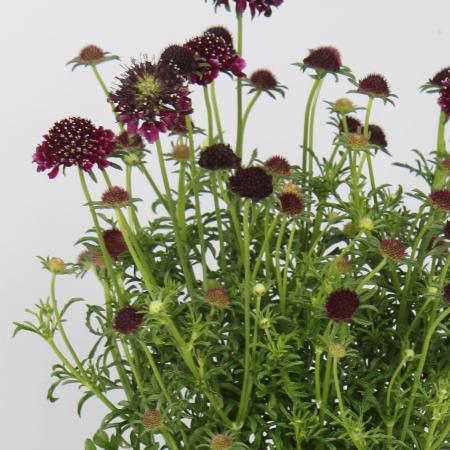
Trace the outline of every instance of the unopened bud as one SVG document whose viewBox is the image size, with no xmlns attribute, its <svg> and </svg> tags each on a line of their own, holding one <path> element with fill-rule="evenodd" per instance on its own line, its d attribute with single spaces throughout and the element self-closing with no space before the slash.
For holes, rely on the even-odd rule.
<svg viewBox="0 0 450 450">
<path fill-rule="evenodd" d="M 414 350 L 410 349 L 408 349 L 404 351 L 404 357 L 403 355 L 404 360 L 409 362 L 413 360 L 415 358 L 415 354 Z"/>
<path fill-rule="evenodd" d="M 353 104 L 350 99 L 344 98 L 340 98 L 335 102 L 334 107 L 335 111 L 342 114 L 346 114 L 352 111 L 354 107 Z"/>
<path fill-rule="evenodd" d="M 253 288 L 253 294 L 257 296 L 263 296 L 267 291 L 266 287 L 261 283 L 257 283 Z"/>
<path fill-rule="evenodd" d="M 370 218 L 366 217 L 367 218 L 362 218 L 359 222 L 359 226 L 360 230 L 373 231 L 374 229 L 374 224 L 372 220 Z"/>
<path fill-rule="evenodd" d="M 164 303 L 158 300 L 154 300 L 156 301 L 151 301 L 149 305 L 149 311 L 151 315 L 157 315 L 161 313 L 164 309 Z"/>
<path fill-rule="evenodd" d="M 161 427 L 163 423 L 163 419 L 161 414 L 159 411 L 155 410 L 147 410 L 144 414 L 142 419 L 142 423 L 145 429 L 150 430 L 155 430 Z"/>
<path fill-rule="evenodd" d="M 48 261 L 47 266 L 50 271 L 54 273 L 62 273 L 65 271 L 66 267 L 64 262 L 61 258 L 53 257 Z"/>
<path fill-rule="evenodd" d="M 329 347 L 329 351 L 331 355 L 332 356 L 336 358 L 342 358 L 346 356 L 346 349 L 344 345 L 336 342 L 332 342 Z"/>
</svg>

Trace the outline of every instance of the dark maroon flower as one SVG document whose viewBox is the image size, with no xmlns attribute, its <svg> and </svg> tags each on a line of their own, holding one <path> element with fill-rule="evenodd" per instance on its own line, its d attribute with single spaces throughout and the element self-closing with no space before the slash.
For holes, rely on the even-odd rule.
<svg viewBox="0 0 450 450">
<path fill-rule="evenodd" d="M 92 64 L 100 60 L 105 56 L 105 52 L 100 48 L 94 45 L 88 45 L 81 50 L 78 56 L 79 59 L 82 63 L 87 64 Z"/>
<path fill-rule="evenodd" d="M 444 296 L 448 303 L 450 303 L 450 284 L 447 284 L 444 288 L 443 292 Z"/>
<path fill-rule="evenodd" d="M 254 201 L 258 201 L 272 194 L 273 190 L 273 180 L 271 175 L 267 174 L 264 168 L 260 167 L 249 167 L 247 168 L 239 168 L 234 175 L 229 178 L 230 187 L 232 192 L 241 197 L 250 199 Z"/>
<path fill-rule="evenodd" d="M 103 238 L 108 252 L 113 260 L 118 260 L 120 256 L 124 253 L 128 251 L 128 248 L 124 239 L 123 235 L 121 231 L 117 229 L 110 229 L 103 232 Z"/>
<path fill-rule="evenodd" d="M 126 70 L 125 74 L 118 78 L 119 84 L 117 88 L 110 96 L 112 103 L 120 121 L 127 125 L 128 133 L 133 134 L 138 133 L 152 143 L 158 139 L 160 133 L 172 130 L 179 116 L 184 116 L 192 112 L 191 102 L 187 88 L 183 77 L 173 64 L 166 64 L 162 62 L 156 64 L 145 60 L 140 62 L 133 61 L 131 66 Z"/>
<path fill-rule="evenodd" d="M 237 53 L 231 43 L 227 42 L 227 38 L 216 31 L 206 31 L 202 36 L 196 37 L 188 41 L 184 46 L 196 54 L 199 61 L 197 72 L 191 76 L 192 82 L 202 85 L 208 85 L 217 78 L 220 72 L 229 72 L 238 77 L 246 77 L 242 70 L 246 67 L 246 62 Z"/>
<path fill-rule="evenodd" d="M 361 93 L 383 97 L 389 97 L 391 94 L 390 89 L 388 83 L 383 75 L 374 73 L 368 75 L 359 81 L 357 92 Z"/>
<path fill-rule="evenodd" d="M 369 136 L 370 134 L 369 142 L 373 145 L 380 146 L 378 147 L 386 148 L 388 144 L 384 130 L 379 126 L 374 124 L 370 124 L 369 127 Z"/>
<path fill-rule="evenodd" d="M 359 119 L 352 116 L 346 116 L 346 120 L 349 134 L 350 133 L 357 133 L 361 131 L 363 127 L 362 123 Z M 344 132 L 344 124 L 342 120 L 341 120 L 339 125 L 339 129 L 340 133 Z"/>
<path fill-rule="evenodd" d="M 143 324 L 144 322 L 144 314 L 134 307 L 128 306 L 118 311 L 115 318 L 113 327 L 116 332 L 126 335 L 130 335 L 136 333 Z"/>
<path fill-rule="evenodd" d="M 450 158 L 445 158 L 441 161 L 441 165 L 444 170 L 448 173 L 450 173 Z"/>
<path fill-rule="evenodd" d="M 260 69 L 252 73 L 250 77 L 250 82 L 254 88 L 260 91 L 269 91 L 274 89 L 278 86 L 278 82 L 276 78 L 273 73 L 268 70 L 264 69 Z"/>
<path fill-rule="evenodd" d="M 206 33 L 210 33 L 216 36 L 223 38 L 227 44 L 233 47 L 233 39 L 232 35 L 228 29 L 222 26 L 213 26 L 215 27 L 211 27 L 206 30 Z"/>
<path fill-rule="evenodd" d="M 230 9 L 230 5 L 233 1 L 236 5 L 236 12 L 243 13 L 248 7 L 253 18 L 257 14 L 262 14 L 267 17 L 270 17 L 272 13 L 272 8 L 280 6 L 284 0 L 213 0 L 213 4 L 217 7 L 224 6 L 228 9 Z"/>
<path fill-rule="evenodd" d="M 450 190 L 446 189 L 439 189 L 434 191 L 430 194 L 428 198 L 431 204 L 437 208 L 446 212 L 450 212 Z"/>
<path fill-rule="evenodd" d="M 438 103 L 441 108 L 442 112 L 448 116 L 450 116 L 450 79 L 446 79 L 448 80 L 443 81 L 439 96 Z"/>
<path fill-rule="evenodd" d="M 60 166 L 67 167 L 76 165 L 88 173 L 96 163 L 101 170 L 108 166 L 107 157 L 115 151 L 114 140 L 114 133 L 110 130 L 94 126 L 90 120 L 78 117 L 71 117 L 55 123 L 46 135 L 44 135 L 44 140 L 37 148 L 33 156 L 33 162 L 37 164 L 37 168 L 38 172 L 51 169 L 47 176 L 54 178 L 58 174 Z"/>
<path fill-rule="evenodd" d="M 325 307 L 329 318 L 336 322 L 343 322 L 350 321 L 357 311 L 360 304 L 360 300 L 356 292 L 349 290 L 339 290 L 330 294 L 326 302 Z"/>
<path fill-rule="evenodd" d="M 118 207 L 127 205 L 131 200 L 128 192 L 124 189 L 118 186 L 112 186 L 106 191 L 102 194 L 101 201 L 104 205 L 112 207 Z"/>
<path fill-rule="evenodd" d="M 304 204 L 302 200 L 299 195 L 292 193 L 281 193 L 278 198 L 279 202 L 279 208 L 281 212 L 289 216 L 296 216 L 301 214 L 304 208 Z"/>
<path fill-rule="evenodd" d="M 429 81 L 430 84 L 438 86 L 442 86 L 443 82 L 447 79 L 450 79 L 450 66 L 441 70 L 432 78 Z"/>
<path fill-rule="evenodd" d="M 173 64 L 181 75 L 189 77 L 197 70 L 198 65 L 196 60 L 195 55 L 192 51 L 184 46 L 176 45 L 171 45 L 164 50 L 160 57 L 160 62 L 168 65 Z"/>
<path fill-rule="evenodd" d="M 444 236 L 448 239 L 450 239 L 450 221 L 446 221 L 446 223 L 443 229 Z"/>
<path fill-rule="evenodd" d="M 380 243 L 380 253 L 385 257 L 392 260 L 397 262 L 404 258 L 406 253 L 405 248 L 401 241 L 397 239 L 383 239 Z"/>
<path fill-rule="evenodd" d="M 200 156 L 198 163 L 200 167 L 208 170 L 231 169 L 235 169 L 240 167 L 241 159 L 233 151 L 229 145 L 220 143 L 218 144 L 214 144 L 201 151 Z"/>
<path fill-rule="evenodd" d="M 215 306 L 219 308 L 225 308 L 229 305 L 230 299 L 228 292 L 224 289 L 220 288 L 215 288 L 213 289 L 209 289 L 204 295 L 204 301 L 212 306 Z"/>
<path fill-rule="evenodd" d="M 340 70 L 342 63 L 340 53 L 335 47 L 329 46 L 325 46 L 315 49 L 311 50 L 308 56 L 303 59 L 303 63 L 308 66 L 313 68 L 323 70 L 327 72 L 337 72 Z"/>
<path fill-rule="evenodd" d="M 264 164 L 265 167 L 271 175 L 289 176 L 291 168 L 289 163 L 284 157 L 280 156 L 273 156 L 266 160 Z"/>
</svg>

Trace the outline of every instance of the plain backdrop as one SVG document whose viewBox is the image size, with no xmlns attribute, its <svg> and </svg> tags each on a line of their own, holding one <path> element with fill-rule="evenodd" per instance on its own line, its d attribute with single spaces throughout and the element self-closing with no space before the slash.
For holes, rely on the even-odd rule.
<svg viewBox="0 0 450 450">
<path fill-rule="evenodd" d="M 234 15 L 223 11 L 215 14 L 212 5 L 201 0 L 16 0 L 3 3 L 0 27 L 1 65 L 0 77 L 1 151 L 1 229 L 0 396 L 1 450 L 79 450 L 84 448 L 84 440 L 95 432 L 105 410 L 95 399 L 86 405 L 82 419 L 76 415 L 77 390 L 67 386 L 58 392 L 60 400 L 52 405 L 45 400 L 51 366 L 56 360 L 44 342 L 32 335 L 22 334 L 12 340 L 13 321 L 27 318 L 24 310 L 48 295 L 49 274 L 41 270 L 37 255 L 59 256 L 73 262 L 80 250 L 72 245 L 91 226 L 75 171 L 68 169 L 68 176 L 49 180 L 45 174 L 37 174 L 30 158 L 41 137 L 55 121 L 70 115 L 89 117 L 97 124 L 114 128 L 113 118 L 102 93 L 89 70 L 81 68 L 73 72 L 65 65 L 84 45 L 93 43 L 121 57 L 123 62 L 142 55 L 156 56 L 168 44 L 184 41 L 212 25 L 223 24 L 235 31 Z M 358 78 L 373 71 L 384 73 L 399 99 L 395 108 L 376 101 L 373 113 L 374 122 L 384 126 L 393 157 L 379 156 L 376 160 L 377 180 L 412 188 L 421 186 L 413 176 L 389 164 L 394 161 L 411 161 L 413 147 L 428 152 L 435 148 L 438 113 L 436 97 L 419 93 L 418 87 L 445 65 L 450 65 L 450 2 L 446 0 L 379 0 L 375 2 L 356 0 L 288 0 L 269 20 L 263 17 L 245 21 L 245 54 L 249 71 L 262 67 L 270 68 L 289 89 L 286 99 L 274 102 L 268 97 L 261 98 L 250 120 L 246 142 L 246 153 L 257 146 L 262 157 L 280 153 L 293 162 L 298 162 L 304 106 L 312 80 L 290 64 L 305 57 L 309 48 L 332 44 L 341 50 L 344 64 L 350 66 Z M 331 150 L 332 128 L 326 125 L 327 118 L 325 100 L 337 100 L 351 87 L 345 82 L 336 83 L 328 76 L 323 90 L 317 116 L 317 153 L 327 155 Z M 102 302 L 100 292 L 91 274 L 81 281 L 64 276 L 58 283 L 59 302 L 75 296 L 83 297 L 90 303 Z M 235 123 L 233 83 L 223 75 L 218 83 L 218 93 L 225 127 L 232 143 Z M 84 328 L 83 306 L 74 307 L 67 330 L 82 355 L 91 341 Z M 109 86 L 122 71 L 121 63 L 113 62 L 99 67 Z M 195 123 L 205 124 L 201 95 L 194 93 Z M 150 199 L 146 185 L 138 178 L 136 190 L 139 197 Z M 158 168 L 151 160 L 150 169 L 158 180 Z M 353 96 L 354 101 L 364 104 L 365 97 Z"/>
</svg>

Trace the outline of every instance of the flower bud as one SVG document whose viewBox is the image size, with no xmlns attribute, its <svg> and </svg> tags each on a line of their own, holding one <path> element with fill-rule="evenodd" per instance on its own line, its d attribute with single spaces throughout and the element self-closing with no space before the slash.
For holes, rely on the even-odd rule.
<svg viewBox="0 0 450 450">
<path fill-rule="evenodd" d="M 374 224 L 372 220 L 370 218 L 366 217 L 367 218 L 362 218 L 359 222 L 359 226 L 360 230 L 371 231 L 375 230 L 374 229 Z"/>
<path fill-rule="evenodd" d="M 346 349 L 344 345 L 336 342 L 334 342 L 330 344 L 329 348 L 329 352 L 332 357 L 337 358 L 342 358 L 346 356 Z"/>
<path fill-rule="evenodd" d="M 156 301 L 151 301 L 149 305 L 149 313 L 152 315 L 157 315 L 161 313 L 164 309 L 164 303 L 158 300 L 154 300 Z"/>
<path fill-rule="evenodd" d="M 64 262 L 61 258 L 53 257 L 48 261 L 47 265 L 48 269 L 53 273 L 62 273 L 65 271 L 66 267 Z"/>
<path fill-rule="evenodd" d="M 339 214 L 333 211 L 331 211 L 327 216 L 327 218 L 328 222 L 333 223 L 339 220 L 340 216 Z"/>
<path fill-rule="evenodd" d="M 365 137 L 365 136 L 359 133 L 349 133 L 346 140 L 346 146 L 352 150 L 356 151 L 361 150 L 362 150 L 367 147 L 368 143 L 368 141 Z"/>
<path fill-rule="evenodd" d="M 270 328 L 271 323 L 269 318 L 263 318 L 259 321 L 259 325 L 261 329 L 266 329 Z"/>
<path fill-rule="evenodd" d="M 408 350 L 405 350 L 403 356 L 404 360 L 408 362 L 412 361 L 415 357 L 415 353 L 414 350 L 410 349 L 406 349 Z"/>
<path fill-rule="evenodd" d="M 352 111 L 353 111 L 354 106 L 350 99 L 344 98 L 340 98 L 335 102 L 334 107 L 335 111 L 341 114 L 346 114 Z"/>
<path fill-rule="evenodd" d="M 266 287 L 262 284 L 261 283 L 257 283 L 253 288 L 253 294 L 256 296 L 263 296 L 267 291 Z"/>
<path fill-rule="evenodd" d="M 134 153 L 129 153 L 131 154 L 126 154 L 123 158 L 124 162 L 128 165 L 132 166 L 133 165 L 138 165 L 141 160 L 141 159 L 138 155 Z"/>
<path fill-rule="evenodd" d="M 427 289 L 427 293 L 431 295 L 434 295 L 438 293 L 438 288 L 437 288 L 433 286 L 429 286 Z"/>
<path fill-rule="evenodd" d="M 212 450 L 229 450 L 233 447 L 233 443 L 234 444 L 232 439 L 229 435 L 225 434 L 217 434 L 211 439 L 210 448 Z"/>
<path fill-rule="evenodd" d="M 172 151 L 172 155 L 176 160 L 181 161 L 188 161 L 190 158 L 190 148 L 187 146 L 183 144 L 178 144 L 174 146 Z"/>
<path fill-rule="evenodd" d="M 156 430 L 161 427 L 163 423 L 163 419 L 161 414 L 159 411 L 155 410 L 147 410 L 144 414 L 142 419 L 142 423 L 145 429 L 148 430 Z"/>
</svg>

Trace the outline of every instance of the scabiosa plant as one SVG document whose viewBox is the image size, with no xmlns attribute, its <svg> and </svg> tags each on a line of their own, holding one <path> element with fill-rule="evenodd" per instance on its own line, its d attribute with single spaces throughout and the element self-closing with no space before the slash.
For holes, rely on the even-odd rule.
<svg viewBox="0 0 450 450">
<path fill-rule="evenodd" d="M 208 170 L 231 169 L 235 169 L 240 167 L 241 159 L 235 154 L 230 145 L 224 144 L 218 143 L 220 144 L 214 144 L 202 150 L 198 162 L 199 166 L 203 168 Z"/>
<path fill-rule="evenodd" d="M 360 79 L 357 83 L 355 82 L 357 89 L 349 92 L 354 92 L 366 95 L 373 98 L 379 98 L 386 102 L 393 104 L 392 98 L 396 98 L 397 96 L 391 92 L 390 87 L 386 79 L 383 75 L 376 73 L 372 73 Z"/>
<path fill-rule="evenodd" d="M 353 116 L 346 116 L 346 119 L 347 129 L 349 133 L 361 133 L 363 126 L 360 120 L 357 118 Z M 340 133 L 344 132 L 345 127 L 344 126 L 344 122 L 342 118 L 339 124 L 339 129 Z"/>
<path fill-rule="evenodd" d="M 450 67 L 446 67 L 442 69 L 432 77 L 429 81 L 430 84 L 436 86 L 442 87 L 444 81 L 445 81 L 450 78 Z"/>
<path fill-rule="evenodd" d="M 175 69 L 179 73 L 183 76 L 190 77 L 198 68 L 198 64 L 194 53 L 190 49 L 185 46 L 177 45 L 171 45 L 165 49 L 162 53 L 160 57 L 160 63 L 167 65 L 173 65 Z"/>
<path fill-rule="evenodd" d="M 158 410 L 146 410 L 142 418 L 142 423 L 145 429 L 148 430 L 156 430 L 160 428 L 163 424 L 163 418 L 161 414 Z"/>
<path fill-rule="evenodd" d="M 144 317 L 143 313 L 136 308 L 132 306 L 128 306 L 119 310 L 116 315 L 114 319 L 113 329 L 118 333 L 124 335 L 130 335 L 136 333 L 144 323 Z"/>
<path fill-rule="evenodd" d="M 271 175 L 285 176 L 289 176 L 291 171 L 290 165 L 286 158 L 279 156 L 273 156 L 264 161 L 264 166 Z"/>
<path fill-rule="evenodd" d="M 239 168 L 229 179 L 230 188 L 232 192 L 241 197 L 250 199 L 256 202 L 261 200 L 271 195 L 273 191 L 273 180 L 271 175 L 266 173 L 263 167 L 249 167 L 247 168 Z"/>
<path fill-rule="evenodd" d="M 429 202 L 435 207 L 445 212 L 450 212 L 450 190 L 446 189 L 439 189 L 432 192 L 431 193 L 428 198 Z"/>
<path fill-rule="evenodd" d="M 246 86 L 250 87 L 249 93 L 257 93 L 258 95 L 262 93 L 267 93 L 270 97 L 275 98 L 275 94 L 277 93 L 284 97 L 285 95 L 286 86 L 281 85 L 278 81 L 274 74 L 270 71 L 266 69 L 258 69 L 252 73 L 246 85 Z"/>
<path fill-rule="evenodd" d="M 163 62 L 156 64 L 147 60 L 133 61 L 124 74 L 118 78 L 118 87 L 111 93 L 110 98 L 120 121 L 126 125 L 130 134 L 138 133 L 151 143 L 155 142 L 160 134 L 172 129 L 178 118 L 192 112 L 191 101 L 184 79 L 174 64 L 167 64 Z"/>
<path fill-rule="evenodd" d="M 405 257 L 406 253 L 406 249 L 401 241 L 397 239 L 388 238 L 384 239 L 380 242 L 380 253 L 385 257 L 393 261 L 397 262 L 401 260 Z"/>
<path fill-rule="evenodd" d="M 33 156 L 33 161 L 37 166 L 38 172 L 50 170 L 48 174 L 49 178 L 55 178 L 59 172 L 61 167 L 64 168 L 76 165 L 88 173 L 96 165 L 101 169 L 106 168 L 109 164 L 107 158 L 115 151 L 114 140 L 114 133 L 110 130 L 95 126 L 90 120 L 78 117 L 71 117 L 55 123 L 46 135 L 44 135 L 44 140 L 37 148 Z"/>
<path fill-rule="evenodd" d="M 199 62 L 197 70 L 191 77 L 192 82 L 202 85 L 208 85 L 217 78 L 220 72 L 230 73 L 240 78 L 246 76 L 242 71 L 246 65 L 245 60 L 239 56 L 233 46 L 231 35 L 227 36 L 224 32 L 225 28 L 221 28 L 222 32 L 218 33 L 216 27 L 208 30 L 202 35 L 189 40 L 184 46 L 195 54 Z"/>
<path fill-rule="evenodd" d="M 334 291 L 327 299 L 325 306 L 328 317 L 335 322 L 347 322 L 351 320 L 358 310 L 360 304 L 360 300 L 358 295 L 354 290 L 342 290 Z"/>
</svg>

